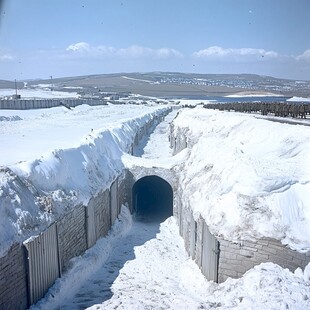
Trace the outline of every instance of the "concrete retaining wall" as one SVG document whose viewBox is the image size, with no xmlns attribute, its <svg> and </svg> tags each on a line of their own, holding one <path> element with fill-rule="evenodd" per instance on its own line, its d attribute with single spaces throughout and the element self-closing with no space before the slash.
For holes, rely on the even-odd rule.
<svg viewBox="0 0 310 310">
<path fill-rule="evenodd" d="M 214 236 L 210 238 L 207 225 L 201 217 L 196 221 L 194 221 L 191 209 L 180 197 L 175 197 L 174 216 L 178 219 L 180 235 L 184 238 L 185 248 L 201 269 L 204 275 L 210 280 L 217 280 L 219 283 L 225 281 L 228 277 L 239 278 L 248 270 L 257 265 L 266 262 L 272 262 L 277 264 L 292 271 L 299 267 L 304 268 L 310 261 L 310 251 L 305 254 L 292 250 L 277 240 L 273 239 L 261 239 L 254 241 L 240 240 L 237 244 L 223 239 L 218 239 Z M 174 155 L 193 143 L 186 137 L 186 131 L 182 132 L 177 132 L 176 135 L 172 135 L 173 127 L 170 132 L 170 144 L 173 149 Z M 210 268 L 216 268 L 215 272 L 217 276 L 212 275 Z M 206 235 L 209 244 L 205 244 Z M 217 254 L 217 259 L 213 254 Z"/>
<path fill-rule="evenodd" d="M 28 304 L 27 284 L 26 263 L 26 259 L 24 249 L 20 244 L 14 244 L 11 248 L 6 256 L 0 258 L 0 309 L 26 309 Z"/>
<path fill-rule="evenodd" d="M 27 109 L 39 109 L 63 106 L 70 108 L 71 107 L 75 107 L 82 104 L 86 104 L 91 106 L 100 105 L 105 105 L 108 103 L 104 100 L 86 99 L 26 99 L 12 100 L 0 100 L 0 109 L 26 110 Z"/>
<path fill-rule="evenodd" d="M 57 225 L 58 246 L 60 269 L 62 273 L 67 267 L 70 259 L 74 257 L 82 254 L 87 248 L 85 229 L 86 222 L 85 209 L 84 205 L 79 205 L 72 210 L 56 223 Z"/>
<path fill-rule="evenodd" d="M 267 238 L 266 238 L 255 241 L 240 241 L 239 243 L 235 243 L 224 240 L 219 240 L 220 246 L 219 269 L 218 271 L 219 275 L 219 282 L 225 281 L 228 277 L 239 278 L 248 270 L 261 263 L 268 262 L 272 262 L 277 264 L 284 268 L 287 268 L 293 272 L 299 267 L 304 268 L 310 261 L 310 252 L 303 254 L 293 250 L 283 245 L 278 240 Z"/>
<path fill-rule="evenodd" d="M 110 228 L 111 219 L 110 210 L 110 204 L 109 191 L 110 190 L 106 189 L 101 191 L 94 197 L 93 197 L 89 203 L 94 205 L 95 228 L 96 236 L 96 240 L 97 240 L 102 237 L 106 236 Z"/>
</svg>

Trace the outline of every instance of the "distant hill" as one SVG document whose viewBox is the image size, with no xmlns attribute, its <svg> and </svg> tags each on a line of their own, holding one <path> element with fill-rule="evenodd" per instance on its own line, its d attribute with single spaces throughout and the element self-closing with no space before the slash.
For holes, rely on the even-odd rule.
<svg viewBox="0 0 310 310">
<path fill-rule="evenodd" d="M 0 89 L 4 89 L 9 88 L 15 89 L 15 83 L 14 81 L 0 80 Z M 20 88 L 24 86 L 24 83 L 22 82 L 17 82 L 17 87 Z"/>
<path fill-rule="evenodd" d="M 135 93 L 143 95 L 160 97 L 179 96 L 224 96 L 233 94 L 244 91 L 255 91 L 279 94 L 290 96 L 295 95 L 308 97 L 310 94 L 310 81 L 298 81 L 251 74 L 201 74 L 189 73 L 167 72 L 149 72 L 147 73 L 127 73 L 105 74 L 81 76 L 72 77 L 54 78 L 52 82 L 54 88 L 63 90 L 73 88 L 83 88 L 83 93 L 114 92 L 118 92 Z M 40 84 L 51 84 L 51 79 L 39 80 L 27 81 L 27 86 L 34 86 Z M 0 81 L 0 88 L 14 88 L 14 82 L 4 81 Z"/>
</svg>

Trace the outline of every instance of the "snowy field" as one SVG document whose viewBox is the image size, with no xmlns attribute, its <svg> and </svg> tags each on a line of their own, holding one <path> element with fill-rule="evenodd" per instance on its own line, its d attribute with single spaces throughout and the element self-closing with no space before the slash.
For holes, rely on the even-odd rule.
<svg viewBox="0 0 310 310">
<path fill-rule="evenodd" d="M 124 154 L 136 129 L 165 107 L 153 106 L 104 106 L 98 107 L 80 106 L 71 111 L 62 108 L 28 111 L 0 111 L 0 207 L 0 256 L 14 239 L 22 239 L 47 225 L 63 212 L 64 205 L 73 205 L 80 201 L 85 202 L 104 184 L 108 184 L 127 164 L 133 164 L 141 160 L 159 163 L 170 167 L 174 166 L 180 173 L 180 185 L 184 205 L 193 209 L 195 216 L 202 215 L 214 233 L 230 240 L 242 238 L 252 239 L 264 236 L 274 237 L 294 249 L 303 252 L 310 249 L 310 206 L 309 202 L 310 182 L 310 154 L 309 127 L 296 125 L 282 124 L 256 118 L 250 115 L 206 110 L 200 107 L 183 110 L 175 120 L 175 133 L 186 134 L 189 147 L 174 157 L 168 151 L 167 124 L 173 117 L 168 118 L 137 152 L 145 157 L 141 159 Z M 57 281 L 44 298 L 32 309 L 77 309 L 88 307 L 95 309 L 262 309 L 310 309 L 310 267 L 292 273 L 272 263 L 263 264 L 250 270 L 240 279 L 229 279 L 220 285 L 206 281 L 198 268 L 186 253 L 174 219 L 169 217 L 164 223 L 144 226 L 133 219 L 127 209 L 123 207 L 121 215 L 107 237 L 101 239 L 82 256 L 73 259 L 71 267 L 63 277 Z M 53 201 L 52 213 L 45 212 L 33 195 L 37 189 L 42 200 L 49 198 Z"/>
<path fill-rule="evenodd" d="M 96 106 L 80 105 L 71 110 L 61 107 L 45 109 L 29 110 L 0 110 L 0 145 L 4 146 L 1 151 L 0 156 L 0 166 L 7 166 L 22 162 L 41 158 L 43 154 L 51 153 L 55 150 L 74 148 L 78 147 L 82 144 L 88 144 L 100 134 L 104 131 L 117 128 L 132 120 L 141 118 L 140 123 L 151 117 L 148 114 L 160 109 L 159 107 L 131 105 L 117 106 Z M 124 137 L 124 144 L 128 143 L 130 137 Z"/>
<path fill-rule="evenodd" d="M 44 84 L 40 85 L 37 85 L 41 87 L 37 88 L 32 88 L 18 89 L 17 93 L 22 96 L 20 97 L 23 99 L 30 99 L 34 98 L 41 99 L 48 99 L 57 98 L 61 99 L 68 98 L 79 98 L 79 95 L 75 92 L 55 91 L 50 89 L 52 86 L 48 84 Z M 16 89 L 0 89 L 0 99 L 6 97 L 10 97 L 16 93 Z"/>
</svg>

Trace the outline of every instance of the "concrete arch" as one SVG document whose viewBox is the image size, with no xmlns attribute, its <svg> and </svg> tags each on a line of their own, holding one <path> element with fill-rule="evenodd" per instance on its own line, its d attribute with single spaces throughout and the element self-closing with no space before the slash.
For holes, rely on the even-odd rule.
<svg viewBox="0 0 310 310">
<path fill-rule="evenodd" d="M 136 215 L 138 219 L 150 221 L 162 221 L 169 217 L 173 215 L 173 190 L 171 186 L 167 181 L 160 177 L 155 175 L 151 175 L 140 178 L 133 186 L 132 193 L 132 198 L 133 211 Z"/>
</svg>

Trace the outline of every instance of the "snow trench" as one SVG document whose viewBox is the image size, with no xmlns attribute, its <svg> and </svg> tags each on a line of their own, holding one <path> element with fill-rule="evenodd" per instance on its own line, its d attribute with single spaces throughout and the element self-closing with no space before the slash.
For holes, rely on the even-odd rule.
<svg viewBox="0 0 310 310">
<path fill-rule="evenodd" d="M 134 144 L 141 139 L 149 127 L 160 121 L 163 115 L 167 114 L 172 109 L 169 107 L 160 107 L 149 110 L 145 108 L 145 113 L 141 107 L 140 116 L 117 122 L 107 128 L 92 130 L 77 147 L 58 149 L 46 153 L 34 160 L 25 161 L 6 167 L 0 167 L 0 257 L 4 255 L 14 242 L 21 242 L 30 237 L 38 234 L 45 229 L 52 223 L 75 206 L 81 204 L 87 205 L 88 201 L 100 191 L 109 187 L 125 168 L 122 159 L 123 154 L 131 152 Z M 80 114 L 85 113 L 80 110 Z"/>
</svg>

